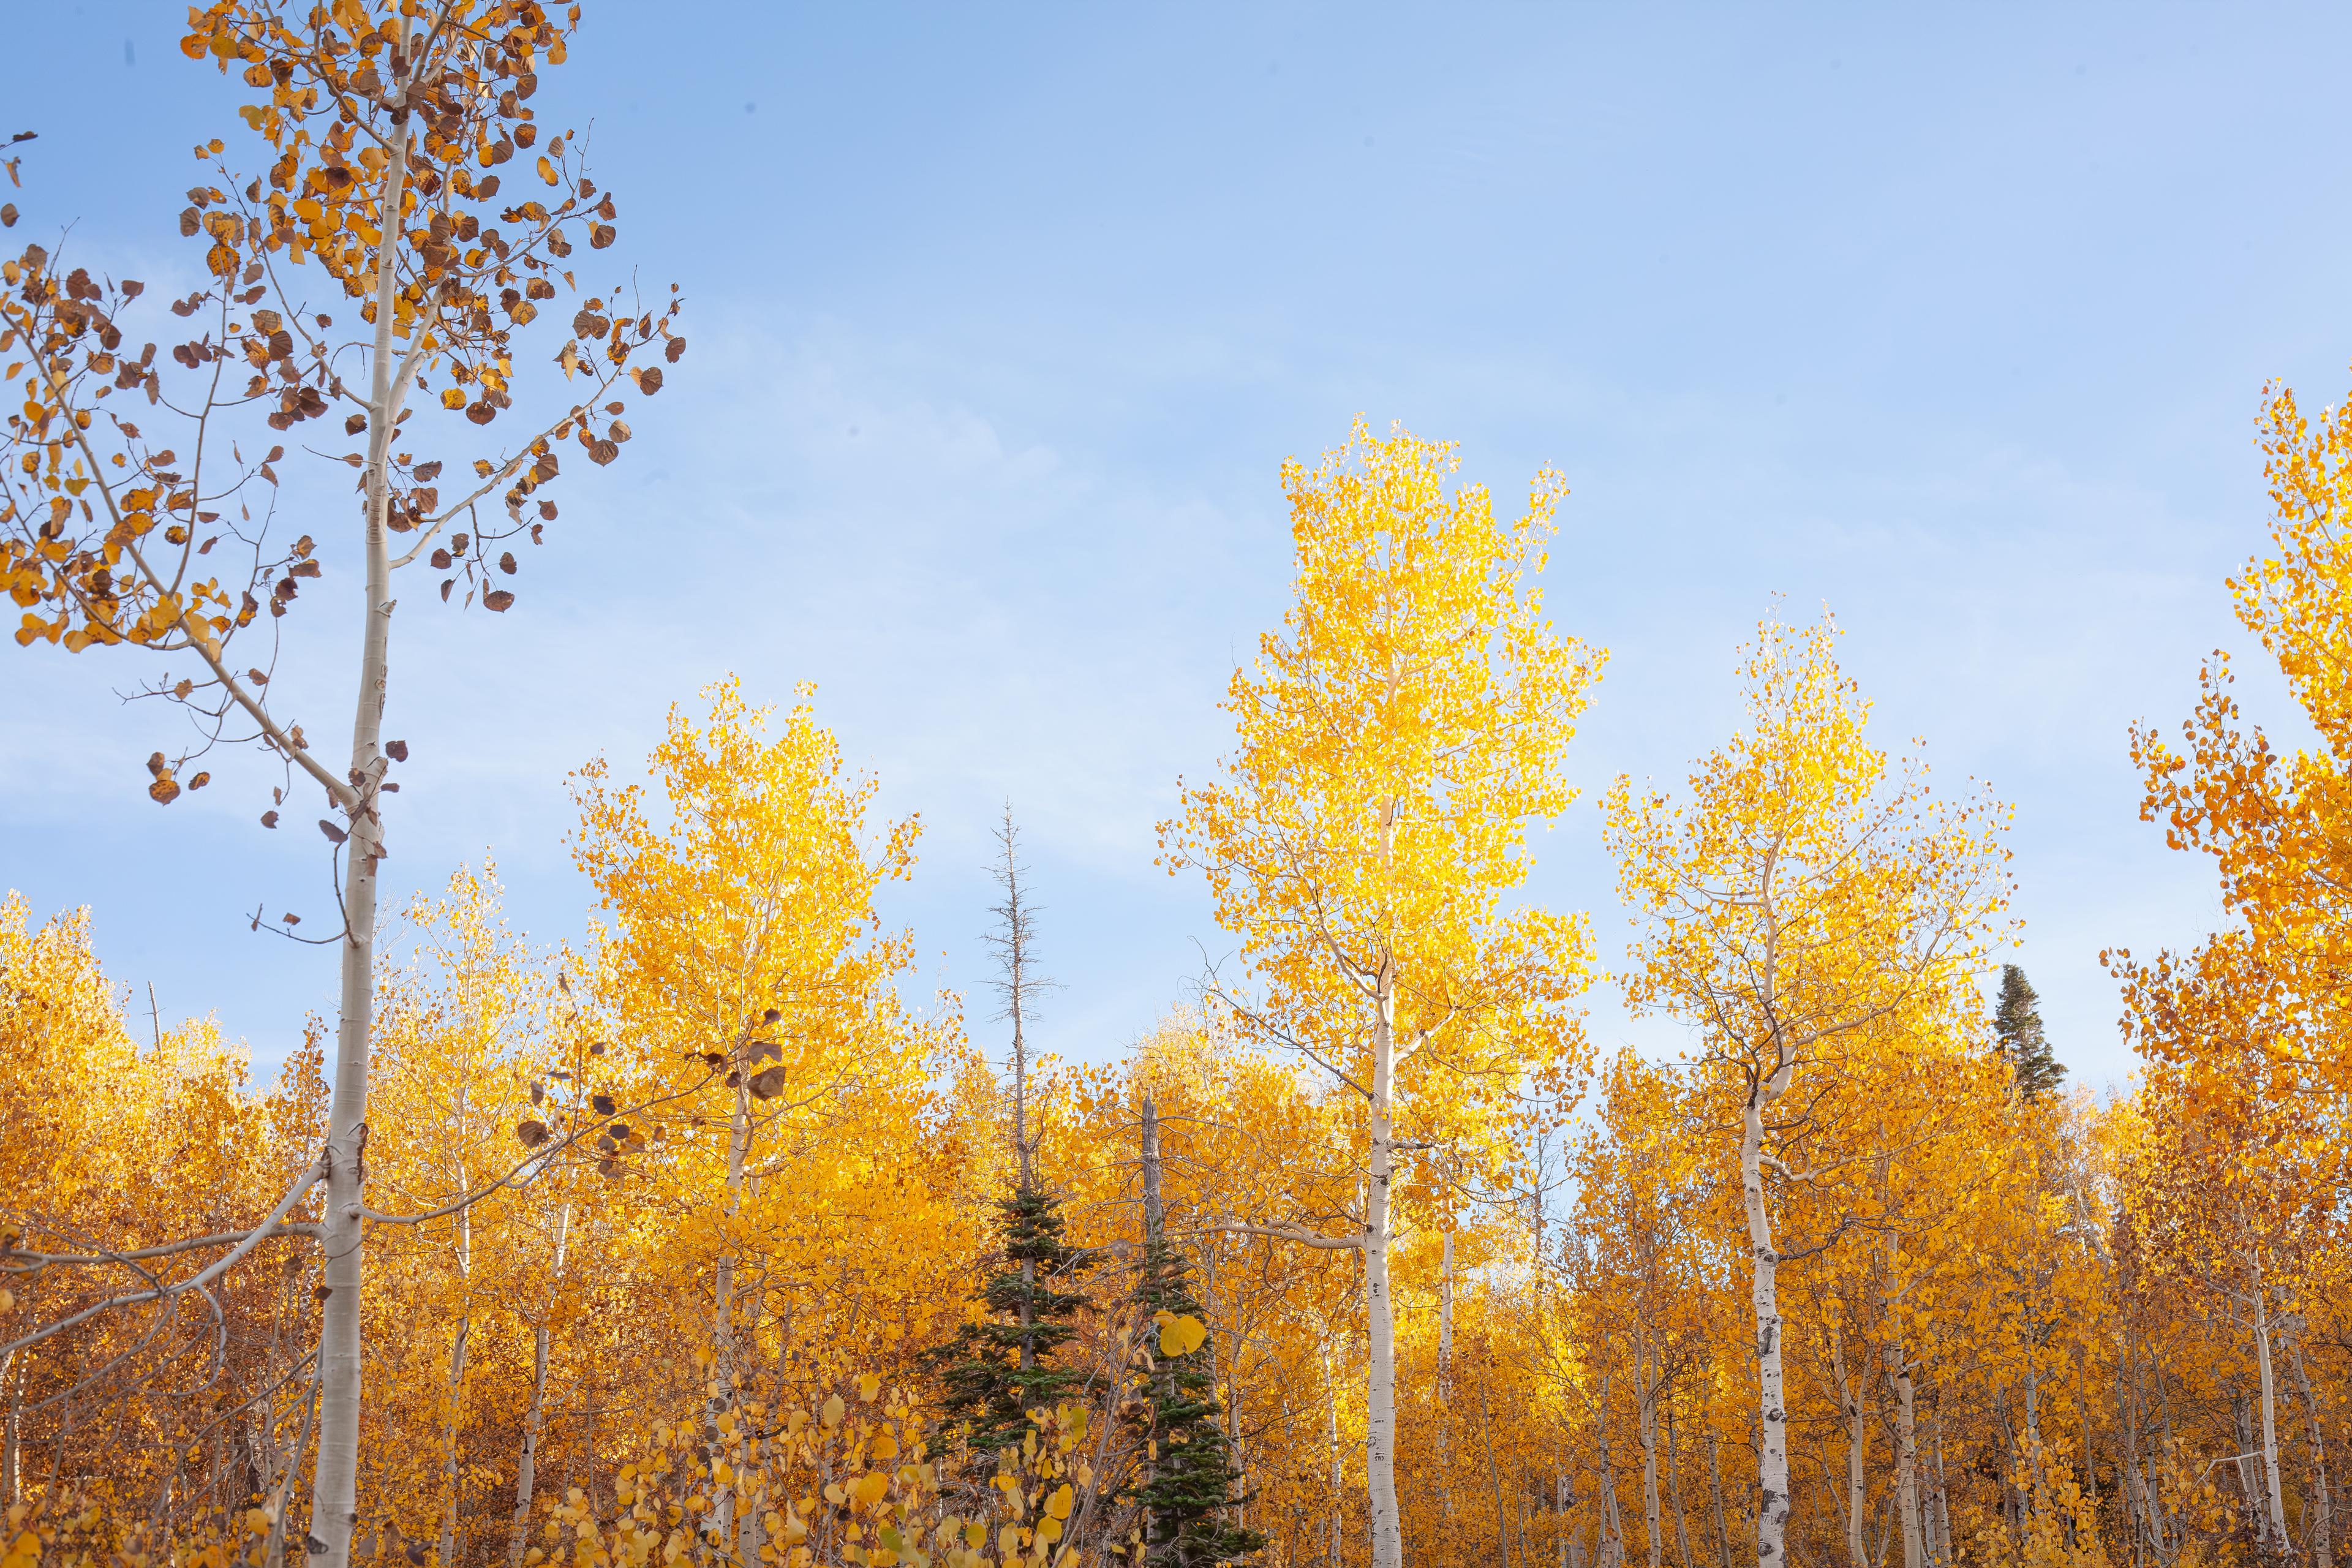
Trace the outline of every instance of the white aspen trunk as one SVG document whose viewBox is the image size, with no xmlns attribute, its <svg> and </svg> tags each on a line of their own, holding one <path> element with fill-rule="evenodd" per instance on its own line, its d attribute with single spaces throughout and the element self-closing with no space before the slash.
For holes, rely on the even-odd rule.
<svg viewBox="0 0 2352 1568">
<path fill-rule="evenodd" d="M 1622 1536 L 1616 1499 L 1616 1479 L 1608 1426 L 1608 1408 L 1612 1378 L 1604 1373 L 1595 1407 L 1599 1479 L 1597 1560 L 1605 1568 L 1614 1568 L 1623 1558 Z"/>
<path fill-rule="evenodd" d="M 10 1401 L 5 1433 L 0 1435 L 0 1491 L 4 1491 L 7 1506 L 14 1507 L 22 1500 L 21 1468 L 21 1413 L 26 1366 L 18 1363 L 18 1357 L 29 1352 L 11 1352 L 7 1357 L 0 1360 L 0 1381 L 11 1384 Z"/>
<path fill-rule="evenodd" d="M 446 1566 L 455 1564 L 459 1503 L 460 1458 L 459 1443 L 462 1426 L 462 1394 L 467 1369 L 470 1327 L 469 1317 L 461 1317 L 452 1342 L 446 1394 L 447 1406 L 444 1434 L 443 1487 L 445 1500 L 439 1533 L 437 1563 Z"/>
<path fill-rule="evenodd" d="M 1666 1445 L 1669 1493 L 1675 1527 L 1678 1568 L 1694 1568 L 1684 1496 L 1679 1485 L 1678 1444 L 1673 1406 L 1670 1403 L 1666 1409 Z"/>
<path fill-rule="evenodd" d="M 1944 1424 L 1940 1403 L 1941 1380 L 1938 1381 L 1939 1397 L 1936 1424 L 1936 1475 L 1933 1515 L 1937 1535 L 1936 1555 L 1938 1561 L 1948 1563 L 1954 1561 L 1944 1447 Z"/>
<path fill-rule="evenodd" d="M 1662 1568 L 1663 1546 L 1657 1455 L 1655 1397 L 1656 1386 L 1646 1348 L 1646 1336 L 1637 1330 L 1634 1338 L 1637 1373 L 1639 1436 L 1643 1449 L 1644 1504 L 1648 1568 Z"/>
<path fill-rule="evenodd" d="M 2315 1568 L 2332 1568 L 2332 1499 L 2319 1404 L 2301 1354 L 2299 1331 L 2282 1335 L 2286 1362 L 2306 1416 L 2311 1457 L 2311 1498 L 2307 1518 L 2309 1544 Z M 2293 1321 L 2296 1331 L 2302 1326 L 2299 1313 Z"/>
<path fill-rule="evenodd" d="M 730 1411 L 736 1406 L 738 1361 L 734 1303 L 739 1260 L 730 1250 L 721 1255 L 715 1281 L 715 1367 L 721 1402 Z M 731 1117 L 727 1170 L 727 1213 L 730 1220 L 740 1215 L 745 1187 L 745 1173 L 751 1136 L 749 1078 L 740 1078 L 735 1090 L 736 1107 Z M 731 1486 L 718 1490 L 712 1525 L 727 1555 L 740 1555 L 735 1490 Z"/>
<path fill-rule="evenodd" d="M 445 1505 L 439 1534 L 437 1563 L 446 1568 L 456 1563 L 457 1531 L 459 1514 L 460 1441 L 463 1415 L 463 1396 L 470 1335 L 471 1209 L 467 1207 L 457 1215 L 458 1274 L 465 1302 L 452 1342 L 446 1393 L 447 1407 L 445 1420 L 443 1484 Z M 462 1082 L 456 1098 L 456 1121 L 462 1131 L 466 1098 Z M 462 1194 L 470 1188 L 462 1161 L 457 1168 L 456 1190 Z"/>
<path fill-rule="evenodd" d="M 1731 1554 L 1717 1442 L 1711 1420 L 1706 1432 L 1712 1510 L 1718 1548 L 1721 1568 L 1731 1568 Z"/>
<path fill-rule="evenodd" d="M 1756 1520 L 1757 1558 L 1759 1568 L 1779 1568 L 1785 1560 L 1785 1533 L 1790 1505 L 1782 1361 L 1781 1320 L 1777 1302 L 1777 1249 L 1765 1201 L 1762 1175 L 1764 1109 L 1787 1090 L 1796 1065 L 1785 1043 L 1776 1037 L 1774 1072 L 1759 1078 L 1743 1110 L 1740 1157 L 1742 1191 L 1751 1249 L 1751 1300 L 1755 1324 L 1759 1387 L 1759 1507 Z"/>
<path fill-rule="evenodd" d="M 1344 1479 L 1337 1406 L 1337 1384 L 1333 1360 L 1327 1345 L 1322 1352 L 1326 1376 L 1330 1489 L 1330 1508 L 1328 1524 L 1328 1568 L 1339 1568 L 1342 1552 L 1342 1504 Z"/>
<path fill-rule="evenodd" d="M 1450 1227 L 1444 1232 L 1439 1304 L 1438 1449 L 1437 1474 L 1441 1521 L 1450 1521 L 1452 1516 L 1450 1443 L 1453 1340 L 1454 1308 L 1454 1231 Z"/>
<path fill-rule="evenodd" d="M 2262 1407 L 2261 1447 L 2266 1489 L 2266 1524 L 2269 1541 L 2275 1551 L 2285 1550 L 2287 1536 L 2276 1428 L 2276 1406 L 2268 1293 L 2263 1281 L 2259 1253 L 2250 1249 L 2248 1261 L 2253 1287 L 2258 1370 Z"/>
<path fill-rule="evenodd" d="M 379 225 L 385 237 L 378 251 L 365 492 L 363 622 L 349 772 L 357 804 L 349 811 L 344 874 L 346 930 L 342 944 L 334 1083 L 326 1146 L 321 1243 L 325 1290 L 320 1331 L 320 1394 L 307 1561 L 314 1568 L 349 1568 L 362 1407 L 362 1306 L 365 1119 L 370 1065 L 378 862 L 383 843 L 376 790 L 386 764 L 380 744 L 387 693 L 389 624 L 393 609 L 386 534 L 390 454 L 405 387 L 395 374 L 394 335 L 397 240 L 408 162 L 408 110 L 394 112 L 387 163 L 379 195 Z M 401 46 L 405 55 L 410 24 L 403 18 Z"/>
<path fill-rule="evenodd" d="M 2130 1342 L 2127 1323 L 2119 1338 L 2121 1357 L 2116 1374 L 2116 1402 L 2123 1449 L 2125 1496 L 2132 1531 L 2135 1564 L 2143 1561 L 2143 1542 L 2152 1544 L 2156 1535 L 2148 1509 L 2142 1470 L 2138 1432 L 2137 1352 Z"/>
<path fill-rule="evenodd" d="M 1368 1411 L 1366 1453 L 1371 1568 L 1403 1568 L 1402 1531 L 1394 1474 L 1395 1412 L 1394 1327 L 1389 1263 L 1389 1213 L 1393 1170 L 1392 1090 L 1397 978 L 1393 958 L 1384 960 L 1375 982 L 1372 1078 L 1369 1119 L 1370 1146 L 1363 1252 L 1368 1323 Z"/>
<path fill-rule="evenodd" d="M 1843 1353 L 1842 1335 L 1832 1330 L 1832 1371 L 1840 1406 L 1847 1431 L 1846 1493 L 1845 1505 L 1847 1547 L 1851 1568 L 1869 1568 L 1864 1539 L 1864 1511 L 1866 1504 L 1865 1462 L 1867 1436 L 1857 1377 L 1850 1379 Z"/>
<path fill-rule="evenodd" d="M 1916 1443 L 1916 1390 L 1905 1348 L 1899 1338 L 1890 1338 L 1883 1346 L 1885 1371 L 1895 1397 L 1895 1432 L 1896 1502 L 1906 1568 L 1925 1568 L 1928 1550 L 1922 1525 L 1919 1480 L 1920 1460 Z"/>
<path fill-rule="evenodd" d="M 1482 1422 L 1485 1433 L 1491 1490 L 1493 1494 L 1497 1547 L 1501 1568 L 1510 1568 L 1510 1551 L 1492 1426 L 1489 1384 L 1491 1381 L 1491 1359 L 1482 1372 L 1479 1385 Z"/>
<path fill-rule="evenodd" d="M 2090 1415 L 2091 1406 L 2087 1388 L 2087 1352 L 2078 1362 L 2078 1409 L 2080 1413 L 2083 1443 L 2084 1496 L 2090 1507 L 2093 1518 L 2096 1519 L 2099 1501 L 2096 1476 L 2096 1453 Z"/>
<path fill-rule="evenodd" d="M 545 1396 L 550 1363 L 551 1333 L 544 1321 L 534 1326 L 534 1356 L 531 1391 L 525 1417 L 517 1473 L 516 1500 L 510 1525 L 508 1557 L 509 1568 L 523 1568 L 528 1544 L 528 1528 L 534 1498 L 537 1454 L 544 1426 Z M 552 1274 L 560 1279 L 567 1249 L 571 1208 L 568 1202 L 560 1214 Z"/>
</svg>

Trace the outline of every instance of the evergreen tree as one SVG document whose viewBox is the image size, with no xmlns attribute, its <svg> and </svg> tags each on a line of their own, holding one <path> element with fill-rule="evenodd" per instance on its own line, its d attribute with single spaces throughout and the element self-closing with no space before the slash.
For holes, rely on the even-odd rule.
<svg viewBox="0 0 2352 1568">
<path fill-rule="evenodd" d="M 1065 1241 L 1060 1201 L 1032 1184 L 1024 1184 L 998 1204 L 1003 1247 L 1000 1265 L 991 1272 L 977 1296 L 989 1316 L 966 1325 L 931 1357 L 941 1373 L 946 1424 L 968 1423 L 970 1447 L 975 1467 L 1006 1447 L 1018 1447 L 1028 1429 L 1027 1411 L 1064 1400 L 1085 1382 L 1084 1371 L 1055 1364 L 1055 1352 L 1076 1333 L 1076 1315 L 1088 1304 L 1084 1294 L 1061 1288 L 1082 1278 L 1092 1260 Z"/>
<path fill-rule="evenodd" d="M 964 1326 L 931 1356 L 941 1375 L 946 1425 L 966 1424 L 975 1469 L 1007 1447 L 1017 1447 L 1028 1431 L 1028 1411 L 1055 1404 L 1080 1386 L 1084 1373 L 1054 1363 L 1054 1354 L 1076 1333 L 1076 1315 L 1088 1304 L 1084 1295 L 1060 1287 L 1076 1283 L 1093 1265 L 1089 1257 L 1066 1244 L 1060 1203 L 1037 1183 L 1029 1113 L 1029 1061 L 1024 1032 L 1038 995 L 1055 984 L 1034 972 L 1034 905 L 1024 894 L 1017 830 L 1007 801 L 999 834 L 1001 858 L 993 872 L 1003 892 L 996 931 L 986 937 L 999 957 L 1003 1018 L 1011 1022 L 1010 1079 L 1014 1188 L 999 1202 L 1002 1259 L 977 1294 L 988 1318 Z"/>
<path fill-rule="evenodd" d="M 2020 966 L 2006 963 L 1994 1020 L 1997 1046 L 2010 1067 L 2013 1091 L 2021 1102 L 2033 1103 L 2055 1089 L 2066 1075 L 2066 1068 L 2056 1059 L 2046 1038 L 2038 1009 L 2038 996 Z"/>
<path fill-rule="evenodd" d="M 1231 1523 L 1231 1514 L 1249 1500 L 1238 1488 L 1244 1474 L 1232 1461 L 1215 1390 L 1213 1341 L 1204 1331 L 1198 1344 L 1185 1353 L 1166 1353 L 1166 1344 L 1154 1342 L 1155 1361 L 1141 1387 L 1138 1425 L 1147 1455 L 1132 1499 L 1148 1511 L 1147 1563 L 1181 1568 L 1244 1563 L 1267 1543 L 1264 1533 Z M 1147 1099 L 1143 1110 L 1146 1239 L 1134 1301 L 1147 1322 L 1188 1318 L 1205 1324 L 1205 1310 L 1192 1294 L 1190 1260 L 1165 1240 L 1160 1194 L 1156 1109 Z"/>
</svg>

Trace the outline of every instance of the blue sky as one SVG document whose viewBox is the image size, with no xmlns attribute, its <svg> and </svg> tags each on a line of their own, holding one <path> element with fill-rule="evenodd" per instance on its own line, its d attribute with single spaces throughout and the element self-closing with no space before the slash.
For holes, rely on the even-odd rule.
<svg viewBox="0 0 2352 1568">
<path fill-rule="evenodd" d="M 1546 463 L 1573 486 L 1546 589 L 1557 621 L 1613 651 L 1570 763 L 1586 798 L 1539 840 L 1535 897 L 1592 913 L 1608 956 L 1624 939 L 1591 802 L 1619 771 L 1672 781 L 1737 721 L 1734 651 L 1774 595 L 1834 608 L 1884 741 L 1924 737 L 1941 779 L 1984 778 L 2012 802 L 2026 964 L 2061 1056 L 2095 1084 L 2127 1072 L 2099 948 L 2189 942 L 2217 917 L 2208 873 L 2137 821 L 2126 726 L 2185 715 L 2207 649 L 2243 648 L 2221 580 L 2263 537 L 2252 413 L 2266 377 L 2335 402 L 2352 354 L 2336 105 L 2352 16 L 2323 7 L 830 6 L 605 4 L 540 98 L 548 120 L 592 127 L 594 171 L 622 201 L 621 259 L 651 289 L 682 285 L 691 348 L 614 468 L 563 482 L 564 512 L 504 618 L 425 609 L 400 627 L 390 726 L 414 747 L 387 868 L 394 887 L 434 887 L 458 860 L 497 856 L 517 923 L 546 941 L 579 933 L 588 900 L 565 851 L 564 773 L 596 753 L 633 767 L 672 703 L 729 670 L 780 703 L 802 679 L 892 811 L 923 814 L 923 866 L 887 912 L 917 931 L 932 984 L 981 996 L 989 823 L 1008 795 L 1028 835 L 1056 996 L 1044 1034 L 1066 1055 L 1105 1056 L 1181 997 L 1218 936 L 1200 889 L 1152 866 L 1152 825 L 1223 749 L 1222 684 L 1286 595 L 1279 461 L 1337 443 L 1355 413 L 1463 443 L 1465 472 L 1509 499 Z M 320 907 L 321 841 L 253 826 L 269 781 L 252 760 L 165 814 L 145 802 L 141 758 L 170 738 L 164 715 L 116 702 L 129 666 L 5 647 L 0 669 L 0 879 L 46 911 L 88 902 L 110 970 L 172 1016 L 211 1011 L 270 1063 L 332 999 L 331 956 L 248 934 L 247 911 Z M 38 227 L 73 217 L 82 258 L 164 284 L 196 263 L 173 232 L 193 141 L 234 131 L 235 88 L 177 56 L 171 7 L 86 4 L 28 15 L 11 37 L 43 69 L 5 112 L 41 136 L 20 203 Z M 330 570 L 299 635 L 321 672 L 348 661 L 346 500 L 319 492 Z M 289 682 L 315 730 L 340 733 L 346 687 Z M 2259 658 L 2241 659 L 2255 713 L 2296 733 Z M 1660 1038 L 1601 995 L 1600 1039 Z"/>
</svg>

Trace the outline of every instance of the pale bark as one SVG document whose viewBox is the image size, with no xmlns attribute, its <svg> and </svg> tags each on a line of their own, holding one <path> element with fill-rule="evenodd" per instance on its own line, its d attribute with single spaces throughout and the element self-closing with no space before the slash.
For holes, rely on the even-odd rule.
<svg viewBox="0 0 2352 1568">
<path fill-rule="evenodd" d="M 1865 1468 L 1867 1436 L 1858 1376 L 1850 1379 L 1843 1352 L 1843 1336 L 1832 1330 L 1832 1370 L 1841 1414 L 1846 1427 L 1847 1441 L 1845 1516 L 1848 1555 L 1851 1568 L 1870 1568 L 1864 1542 L 1864 1511 L 1866 1504 Z"/>
<path fill-rule="evenodd" d="M 2272 1352 L 2272 1324 L 2259 1253 L 2250 1250 L 2248 1257 L 2255 1310 L 2255 1332 L 2261 1399 L 2261 1449 L 2263 1468 L 2268 1539 L 2275 1551 L 2285 1550 L 2287 1537 L 2277 1436 L 2275 1384 Z"/>
<path fill-rule="evenodd" d="M 1453 1340 L 1454 1308 L 1454 1231 L 1449 1228 L 1444 1232 L 1439 1301 L 1438 1437 L 1437 1478 L 1442 1518 L 1452 1518 L 1450 1442 Z"/>
<path fill-rule="evenodd" d="M 0 1433 L 0 1493 L 5 1495 L 6 1506 L 12 1507 L 22 1501 L 21 1460 L 21 1417 L 25 1378 L 28 1361 L 29 1352 L 11 1351 L 6 1358 L 0 1360 L 0 1380 L 12 1385 L 5 1433 Z"/>
<path fill-rule="evenodd" d="M 1922 1524 L 1919 1480 L 1920 1463 L 1916 1441 L 1916 1388 L 1901 1338 L 1893 1336 L 1884 1342 L 1883 1352 L 1886 1373 L 1895 1399 L 1895 1436 L 1896 1504 L 1903 1544 L 1905 1568 L 1925 1568 L 1928 1551 Z"/>
<path fill-rule="evenodd" d="M 1666 1409 L 1666 1444 L 1669 1492 L 1675 1527 L 1678 1568 L 1694 1568 L 1684 1497 L 1679 1483 L 1678 1446 L 1671 1403 Z"/>
<path fill-rule="evenodd" d="M 1944 1428 L 1939 1395 L 1936 1425 L 1936 1478 L 1933 1512 L 1937 1535 L 1936 1557 L 1939 1562 L 1949 1563 L 1954 1560 L 1944 1447 Z"/>
<path fill-rule="evenodd" d="M 1603 1374 L 1595 1408 L 1598 1462 L 1600 1474 L 1599 1542 L 1595 1557 L 1602 1568 L 1616 1568 L 1623 1560 L 1623 1541 L 1616 1498 L 1617 1485 L 1607 1417 L 1612 1378 Z"/>
<path fill-rule="evenodd" d="M 1395 1062 L 1396 971 L 1393 960 L 1383 961 L 1375 981 L 1372 1077 L 1369 1109 L 1370 1148 L 1363 1246 L 1368 1329 L 1368 1414 L 1366 1448 L 1371 1568 L 1402 1568 L 1403 1557 L 1400 1513 L 1394 1479 L 1395 1409 L 1394 1327 L 1389 1265 L 1389 1213 L 1393 1168 L 1392 1085 Z"/>
<path fill-rule="evenodd" d="M 1638 1430 L 1643 1456 L 1643 1499 L 1649 1568 L 1662 1568 L 1663 1542 L 1659 1486 L 1655 1397 L 1658 1381 L 1653 1375 L 1654 1368 L 1646 1350 L 1646 1336 L 1637 1330 L 1634 1335 L 1638 1401 Z"/>
<path fill-rule="evenodd" d="M 1712 1510 L 1721 1568 L 1731 1568 L 1731 1553 L 1717 1443 L 1711 1421 L 1706 1435 Z"/>
<path fill-rule="evenodd" d="M 365 1125 L 372 1035 L 378 860 L 383 845 L 376 794 L 387 763 L 380 745 L 387 692 L 389 626 L 393 611 L 387 538 L 391 447 L 404 391 L 394 365 L 395 249 L 388 237 L 397 226 L 408 165 L 408 110 L 404 105 L 394 115 L 378 213 L 387 237 L 377 257 L 365 501 L 362 637 L 348 777 L 356 798 L 348 809 L 340 1005 L 332 1100 L 326 1144 L 322 1241 L 324 1300 L 320 1331 L 320 1396 L 307 1558 L 317 1568 L 349 1568 L 352 1532 L 356 1522 L 356 1489 L 363 1383 L 362 1335 Z M 409 24 L 403 19 L 402 51 L 405 55 Z"/>
<path fill-rule="evenodd" d="M 551 1332 L 543 1321 L 533 1326 L 534 1352 L 531 1391 L 524 1420 L 517 1472 L 516 1499 L 510 1524 L 508 1555 L 509 1568 L 523 1568 L 528 1544 L 528 1529 L 534 1496 L 538 1449 L 543 1430 Z M 568 1245 L 571 1207 L 567 1203 L 559 1217 L 552 1273 L 556 1278 L 562 1275 Z"/>
<path fill-rule="evenodd" d="M 459 1445 L 462 1428 L 463 1397 L 471 1327 L 468 1317 L 461 1317 L 453 1338 L 446 1396 L 447 1404 L 444 1429 L 443 1482 L 444 1506 L 437 1545 L 439 1564 L 455 1564 L 459 1510 L 460 1457 Z"/>
<path fill-rule="evenodd" d="M 2306 1416 L 2311 1460 L 2311 1496 L 2307 1516 L 2309 1546 L 2315 1568 L 2332 1568 L 2332 1500 L 2320 1406 L 2300 1350 L 2301 1318 L 2297 1314 L 2291 1331 L 2281 1335 L 2288 1369 Z"/>
<path fill-rule="evenodd" d="M 1328 1568 L 1339 1568 L 1343 1545 L 1341 1533 L 1344 1478 L 1337 1406 L 1337 1383 L 1333 1361 L 1328 1346 L 1322 1351 L 1326 1380 L 1330 1491 L 1330 1504 L 1328 1521 Z"/>
<path fill-rule="evenodd" d="M 1510 1551 L 1493 1432 L 1488 1386 L 1491 1370 L 1490 1363 L 1486 1373 L 1482 1373 L 1479 1386 L 1482 1423 L 1484 1426 L 1491 1489 L 1493 1494 L 1497 1547 L 1501 1568 L 1510 1568 Z"/>
<path fill-rule="evenodd" d="M 1781 1343 L 1782 1321 L 1777 1303 L 1778 1254 L 1764 1195 L 1762 1171 L 1765 1108 L 1786 1092 L 1797 1066 L 1785 1042 L 1775 1039 L 1775 1070 L 1758 1079 L 1743 1110 L 1739 1152 L 1743 1199 L 1751 1248 L 1751 1301 L 1755 1324 L 1759 1385 L 1759 1505 L 1756 1521 L 1757 1558 L 1759 1568 L 1777 1568 L 1785 1559 L 1785 1532 L 1790 1504 Z"/>
</svg>

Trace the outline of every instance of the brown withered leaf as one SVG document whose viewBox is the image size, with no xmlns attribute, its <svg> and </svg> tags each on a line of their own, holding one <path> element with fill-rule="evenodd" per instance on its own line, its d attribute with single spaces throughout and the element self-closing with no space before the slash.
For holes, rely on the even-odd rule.
<svg viewBox="0 0 2352 1568">
<path fill-rule="evenodd" d="M 517 1124 L 516 1134 L 520 1142 L 526 1148 L 538 1148 L 546 1142 L 549 1135 L 548 1130 L 544 1123 L 535 1119 L 527 1119 Z"/>
<path fill-rule="evenodd" d="M 757 1074 L 751 1081 L 751 1090 L 755 1097 L 761 1100 L 772 1099 L 782 1091 L 785 1086 L 785 1076 L 781 1067 L 771 1067 Z"/>
</svg>

